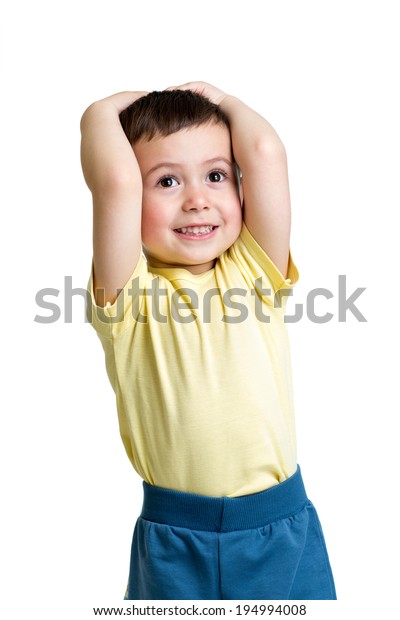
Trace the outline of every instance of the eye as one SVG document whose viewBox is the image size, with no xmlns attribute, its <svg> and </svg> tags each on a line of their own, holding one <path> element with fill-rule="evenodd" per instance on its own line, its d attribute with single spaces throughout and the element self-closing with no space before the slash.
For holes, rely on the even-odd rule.
<svg viewBox="0 0 400 620">
<path fill-rule="evenodd" d="M 210 172 L 207 178 L 213 183 L 218 183 L 225 179 L 227 175 L 223 172 L 219 170 L 215 170 L 215 171 Z"/>
<path fill-rule="evenodd" d="M 161 187 L 166 188 L 174 187 L 178 185 L 177 180 L 170 176 L 164 176 L 166 177 L 162 177 L 158 182 L 159 185 L 161 185 Z"/>
</svg>

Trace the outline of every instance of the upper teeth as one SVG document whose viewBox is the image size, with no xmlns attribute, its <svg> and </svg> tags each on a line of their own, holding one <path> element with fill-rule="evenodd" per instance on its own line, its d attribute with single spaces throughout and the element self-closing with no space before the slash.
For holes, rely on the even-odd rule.
<svg viewBox="0 0 400 620">
<path fill-rule="evenodd" d="M 210 226 L 204 226 L 184 227 L 176 229 L 180 232 L 185 233 L 193 233 L 195 234 L 202 233 L 202 234 L 210 232 L 213 230 L 213 225 L 208 225 Z"/>
</svg>

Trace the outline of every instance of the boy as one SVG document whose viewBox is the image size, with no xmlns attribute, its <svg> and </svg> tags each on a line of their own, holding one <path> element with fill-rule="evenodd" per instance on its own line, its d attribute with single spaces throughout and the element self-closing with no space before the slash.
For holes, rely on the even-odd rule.
<svg viewBox="0 0 400 620">
<path fill-rule="evenodd" d="M 127 599 L 281 599 L 335 599 L 335 589 L 323 536 L 315 509 L 307 498 L 297 464 L 289 350 L 284 320 L 285 299 L 299 276 L 289 253 L 290 203 L 285 149 L 271 125 L 244 103 L 201 81 L 152 93 L 119 93 L 91 105 L 82 117 L 82 163 L 85 179 L 92 193 L 94 213 L 92 271 L 88 286 L 92 302 L 88 310 L 105 352 L 107 372 L 116 395 L 121 437 L 133 466 L 143 479 L 144 503 L 133 537 Z"/>
</svg>

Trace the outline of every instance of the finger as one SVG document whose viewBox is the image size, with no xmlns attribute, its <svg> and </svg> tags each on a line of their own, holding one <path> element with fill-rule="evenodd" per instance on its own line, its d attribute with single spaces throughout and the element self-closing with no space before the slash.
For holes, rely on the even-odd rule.
<svg viewBox="0 0 400 620">
<path fill-rule="evenodd" d="M 171 91 L 172 89 L 187 90 L 199 90 L 199 89 L 201 85 L 197 83 L 193 82 L 189 82 L 178 86 L 172 87 L 171 86 Z"/>
<path fill-rule="evenodd" d="M 171 90 L 187 90 L 192 89 L 193 91 L 193 85 L 192 83 L 188 83 L 186 84 L 181 85 L 177 86 L 172 86 L 165 89 L 166 90 L 170 91 Z"/>
<path fill-rule="evenodd" d="M 110 96 L 103 99 L 103 101 L 107 101 L 114 105 L 117 109 L 119 113 L 141 97 L 149 93 L 145 91 L 123 91 Z"/>
</svg>

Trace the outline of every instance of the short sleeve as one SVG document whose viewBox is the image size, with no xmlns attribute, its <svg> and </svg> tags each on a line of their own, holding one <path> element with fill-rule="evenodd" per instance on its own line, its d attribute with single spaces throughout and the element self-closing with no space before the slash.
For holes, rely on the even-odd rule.
<svg viewBox="0 0 400 620">
<path fill-rule="evenodd" d="M 144 297 L 140 295 L 140 291 L 144 289 L 147 277 L 147 262 L 142 254 L 132 274 L 124 286 L 120 291 L 116 299 L 113 304 L 109 302 L 103 307 L 96 304 L 93 285 L 94 279 L 94 264 L 92 259 L 91 271 L 87 287 L 88 299 L 86 315 L 88 322 L 92 324 L 98 335 L 107 338 L 113 338 L 126 330 L 134 321 L 140 311 L 141 301 Z"/>
<path fill-rule="evenodd" d="M 274 299 L 274 305 L 277 307 L 285 306 L 287 297 L 291 295 L 291 290 L 297 282 L 299 278 L 299 273 L 289 250 L 289 254 L 287 274 L 286 279 L 277 267 L 257 242 L 251 234 L 244 222 L 239 237 L 230 249 L 230 253 L 232 258 L 240 267 L 242 271 L 248 274 L 251 283 L 256 283 L 260 280 L 270 289 Z"/>
</svg>

